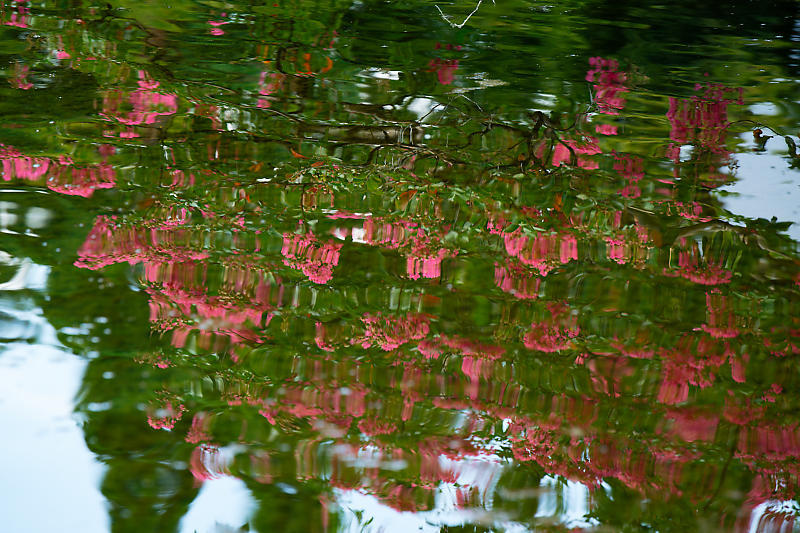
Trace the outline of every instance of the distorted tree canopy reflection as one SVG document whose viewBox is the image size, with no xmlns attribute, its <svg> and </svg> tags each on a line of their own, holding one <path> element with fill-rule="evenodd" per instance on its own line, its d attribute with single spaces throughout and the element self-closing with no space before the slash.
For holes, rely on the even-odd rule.
<svg viewBox="0 0 800 533">
<path fill-rule="evenodd" d="M 1 219 L 14 241 L 8 253 L 53 267 L 47 290 L 32 295 L 72 352 L 89 360 L 77 403 L 87 445 L 107 467 L 102 484 L 114 531 L 176 531 L 204 486 L 224 476 L 241 480 L 257 504 L 245 527 L 259 531 L 441 530 L 445 531 L 690 530 L 793 531 L 800 480 L 800 297 L 800 258 L 792 221 L 774 217 L 768 196 L 758 218 L 738 213 L 727 204 L 731 186 L 754 179 L 741 166 L 746 155 L 798 185 L 798 21 L 795 2 L 732 2 L 725 7 L 679 1 L 665 7 L 574 0 L 556 5 L 516 1 L 438 4 L 419 1 L 117 2 L 3 2 L 3 125 L 0 140 L 3 185 L 22 192 L 12 203 L 19 213 L 39 205 L 55 215 L 55 222 L 32 233 L 21 216 Z"/>
</svg>

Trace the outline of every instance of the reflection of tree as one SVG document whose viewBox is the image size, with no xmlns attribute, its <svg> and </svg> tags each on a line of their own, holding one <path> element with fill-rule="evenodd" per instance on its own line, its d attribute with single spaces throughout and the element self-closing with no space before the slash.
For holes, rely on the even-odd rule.
<svg viewBox="0 0 800 533">
<path fill-rule="evenodd" d="M 90 362 L 78 409 L 86 418 L 86 442 L 109 466 L 102 489 L 111 502 L 114 529 L 173 530 L 202 484 L 222 474 L 242 478 L 260 504 L 254 524 L 265 531 L 291 517 L 290 530 L 320 529 L 341 491 L 364 492 L 399 510 L 429 511 L 443 491 L 450 491 L 459 510 L 481 507 L 494 499 L 531 527 L 546 476 L 561 476 L 597 489 L 592 513 L 611 524 L 667 523 L 661 501 L 670 497 L 685 523 L 696 523 L 692 508 L 701 503 L 729 522 L 755 502 L 796 497 L 797 417 L 792 413 L 798 331 L 795 245 L 770 226 L 746 220 L 747 228 L 730 224 L 710 190 L 733 151 L 727 136 L 740 92 L 708 83 L 686 98 L 672 97 L 657 112 L 665 126 L 658 140 L 667 157 L 654 157 L 620 130 L 643 76 L 608 56 L 584 58 L 579 77 L 593 90 L 582 111 L 531 111 L 494 105 L 455 90 L 466 89 L 470 47 L 409 55 L 395 80 L 393 59 L 352 40 L 338 17 L 313 16 L 311 3 L 300 3 L 244 20 L 209 12 L 201 30 L 214 52 L 235 50 L 231 41 L 258 26 L 264 39 L 241 40 L 240 62 L 224 63 L 234 74 L 197 73 L 184 63 L 168 68 L 157 61 L 167 51 L 200 57 L 197 43 L 164 44 L 165 31 L 107 13 L 84 28 L 50 32 L 48 57 L 98 82 L 97 114 L 87 131 L 93 145 L 61 158 L 48 150 L 2 147 L 5 181 L 30 182 L 111 206 L 87 224 L 86 239 L 66 246 L 76 267 L 57 282 L 71 291 L 45 306 L 54 324 L 95 323 L 101 315 L 134 338 L 69 339 L 78 351 L 101 353 Z M 14 64 L 14 90 L 34 93 L 44 63 Z M 121 28 L 137 34 L 155 55 L 153 64 L 142 64 L 132 44 L 109 37 Z M 94 308 L 65 302 L 79 290 L 98 292 Z M 345 6 L 347 20 L 368 24 L 368 6 Z M 429 97 L 425 112 L 414 111 L 413 99 L 424 91 Z M 356 76 L 372 80 L 363 90 L 343 80 Z M 122 291 L 130 281 L 140 292 Z"/>
</svg>

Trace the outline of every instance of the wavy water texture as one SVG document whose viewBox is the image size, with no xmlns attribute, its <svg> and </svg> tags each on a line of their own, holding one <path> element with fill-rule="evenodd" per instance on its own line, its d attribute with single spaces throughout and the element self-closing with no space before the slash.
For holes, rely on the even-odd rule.
<svg viewBox="0 0 800 533">
<path fill-rule="evenodd" d="M 763 25 L 740 18 L 732 34 L 701 6 L 675 6 L 702 41 L 649 15 L 648 48 L 660 52 L 657 60 L 626 41 L 638 12 L 621 5 L 612 25 L 604 8 L 577 1 L 555 7 L 483 3 L 457 33 L 433 6 L 414 0 L 407 6 L 338 0 L 327 5 L 299 0 L 254 6 L 235 1 L 222 10 L 195 4 L 60 7 L 48 2 L 4 2 L 0 15 L 8 45 L 0 145 L 3 185 L 15 193 L 0 202 L 0 230 L 13 239 L 13 255 L 52 269 L 47 285 L 26 290 L 68 348 L 88 363 L 76 404 L 88 448 L 107 465 L 101 486 L 114 530 L 180 531 L 182 518 L 222 479 L 237 479 L 256 502 L 245 527 L 261 531 L 543 530 L 792 531 L 797 517 L 800 480 L 800 377 L 800 256 L 790 228 L 764 205 L 762 219 L 731 212 L 728 187 L 750 180 L 745 155 L 780 169 L 782 179 L 798 181 L 796 105 L 789 91 L 798 81 L 790 35 L 795 19 L 766 5 Z"/>
</svg>

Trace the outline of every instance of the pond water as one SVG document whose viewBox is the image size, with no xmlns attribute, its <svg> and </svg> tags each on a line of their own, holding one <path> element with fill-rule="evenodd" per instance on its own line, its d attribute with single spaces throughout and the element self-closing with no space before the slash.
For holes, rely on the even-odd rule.
<svg viewBox="0 0 800 533">
<path fill-rule="evenodd" d="M 3 1 L 0 13 L 0 420 L 4 433 L 0 465 L 2 532 L 459 531 L 800 531 L 800 49 L 800 14 L 795 0 L 700 2 L 404 0 L 135 1 Z"/>
</svg>

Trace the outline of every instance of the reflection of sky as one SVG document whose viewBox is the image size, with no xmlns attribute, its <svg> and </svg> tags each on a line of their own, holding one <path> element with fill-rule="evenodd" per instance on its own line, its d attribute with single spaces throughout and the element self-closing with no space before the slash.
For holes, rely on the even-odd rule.
<svg viewBox="0 0 800 533">
<path fill-rule="evenodd" d="M 48 268 L 0 251 L 0 263 L 15 270 L 12 278 L 0 280 L 0 403 L 0 426 L 3 432 L 0 459 L 0 512 L 3 533 L 42 531 L 79 531 L 88 533 L 108 531 L 109 525 L 104 498 L 98 489 L 103 469 L 86 446 L 82 432 L 73 417 L 74 399 L 83 377 L 86 363 L 63 350 L 59 345 L 54 329 L 47 321 L 38 307 L 20 291 L 45 289 L 47 281 Z"/>
<path fill-rule="evenodd" d="M 187 513 L 181 521 L 180 528 L 181 533 L 221 531 L 238 531 L 241 526 L 248 524 L 249 518 L 257 505 L 244 481 L 228 476 L 205 481 L 198 494 L 191 504 Z"/>
<path fill-rule="evenodd" d="M 472 458 L 455 460 L 441 457 L 440 462 L 456 468 L 460 473 L 457 482 L 461 486 L 476 486 L 480 494 L 489 499 L 484 503 L 485 509 L 478 506 L 460 508 L 456 494 L 457 490 L 455 485 L 443 483 L 438 486 L 433 508 L 428 511 L 416 512 L 401 512 L 380 502 L 377 497 L 355 490 L 334 490 L 335 498 L 342 519 L 341 532 L 366 532 L 403 533 L 408 531 L 429 532 L 438 532 L 443 525 L 456 526 L 468 523 L 486 524 L 507 532 L 525 532 L 530 530 L 525 524 L 512 520 L 518 518 L 526 519 L 530 517 L 507 517 L 492 506 L 495 485 L 504 467 L 503 463 Z M 515 497 L 528 498 L 535 494 L 539 499 L 535 516 L 544 524 L 561 524 L 569 528 L 591 527 L 598 524 L 595 520 L 588 518 L 590 494 L 587 486 L 571 481 L 561 482 L 551 476 L 546 476 L 540 482 L 539 489 Z M 506 492 L 505 499 L 513 499 L 516 495 Z"/>
<path fill-rule="evenodd" d="M 780 138 L 772 138 L 767 145 L 768 151 L 760 153 L 739 153 L 735 156 L 739 167 L 736 171 L 737 182 L 719 189 L 729 194 L 720 197 L 725 208 L 732 213 L 750 218 L 763 218 L 768 220 L 774 216 L 780 222 L 793 222 L 787 232 L 794 240 L 800 240 L 800 170 L 790 168 L 784 141 Z M 747 133 L 742 137 L 750 141 L 753 134 Z"/>
<path fill-rule="evenodd" d="M 18 533 L 38 531 L 78 531 L 88 533 L 108 531 L 109 525 L 104 498 L 98 489 L 103 469 L 85 445 L 82 432 L 72 417 L 74 397 L 82 379 L 86 363 L 51 345 L 14 343 L 0 351 L 0 425 L 4 433 L 0 463 L 0 513 L 3 517 L 2 530 L 7 533 Z"/>
</svg>

